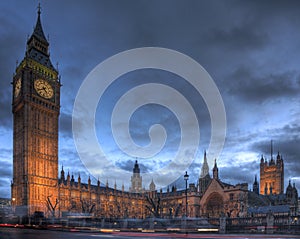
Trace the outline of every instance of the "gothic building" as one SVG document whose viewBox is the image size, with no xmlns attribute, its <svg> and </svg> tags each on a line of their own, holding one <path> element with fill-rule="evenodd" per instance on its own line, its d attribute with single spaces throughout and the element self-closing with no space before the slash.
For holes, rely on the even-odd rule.
<svg viewBox="0 0 300 239">
<path fill-rule="evenodd" d="M 86 213 L 98 218 L 136 218 L 157 217 L 166 218 L 181 217 L 185 215 L 189 217 L 199 217 L 203 216 L 218 217 L 223 214 L 230 217 L 243 216 L 247 215 L 248 209 L 254 206 L 262 206 L 281 203 L 291 205 L 292 210 L 297 211 L 298 195 L 296 187 L 289 184 L 283 197 L 274 197 L 278 195 L 283 195 L 283 158 L 278 154 L 276 162 L 271 158 L 269 163 L 262 157 L 260 165 L 260 196 L 259 192 L 259 185 L 256 177 L 253 187 L 253 192 L 248 190 L 248 185 L 245 183 L 234 185 L 223 182 L 219 177 L 219 171 L 216 160 L 210 177 L 206 151 L 204 155 L 201 173 L 196 184 L 190 183 L 187 189 L 177 190 L 175 185 L 165 191 L 157 190 L 153 179 L 149 186 L 150 190 L 142 189 L 142 179 L 138 162 L 134 164 L 130 190 L 126 192 L 123 185 L 121 189 L 117 189 L 117 184 L 110 188 L 107 182 L 105 186 L 98 180 L 96 185 L 92 185 L 90 177 L 86 183 L 82 182 L 79 174 L 76 179 L 62 168 L 58 178 L 58 123 L 60 111 L 60 79 L 58 71 L 52 65 L 49 52 L 49 42 L 45 37 L 41 23 L 41 13 L 39 7 L 36 25 L 32 34 L 28 40 L 24 58 L 17 67 L 12 81 L 13 89 L 12 109 L 13 115 L 13 178 L 11 186 L 12 205 L 15 209 L 16 214 L 22 216 L 32 216 L 36 211 L 52 217 L 63 217 L 71 213 Z"/>
<path fill-rule="evenodd" d="M 260 191 L 260 195 L 264 195 L 271 205 L 289 205 L 289 213 L 292 215 L 297 215 L 298 207 L 298 193 L 294 183 L 293 187 L 290 180 L 285 193 L 284 192 L 284 161 L 282 157 L 278 151 L 276 162 L 273 158 L 273 143 L 271 140 L 271 157 L 269 162 L 262 155 L 260 162 L 260 186 L 255 175 L 255 180 L 253 184 L 253 190 L 257 195 Z"/>
<path fill-rule="evenodd" d="M 272 151 L 272 142 L 271 144 L 271 158 L 269 162 L 262 156 L 261 158 L 260 167 L 260 194 L 266 195 L 273 194 L 282 194 L 284 191 L 284 162 L 282 156 L 280 156 L 279 151 L 275 161 L 273 158 Z"/>
<path fill-rule="evenodd" d="M 140 175 L 140 170 L 137 160 L 136 160 L 133 170 L 133 175 L 131 177 L 131 183 L 130 192 L 137 193 L 143 192 L 142 191 L 142 177 Z"/>
<path fill-rule="evenodd" d="M 50 195 L 54 198 L 58 197 L 57 183 L 58 161 L 58 122 L 60 110 L 60 80 L 58 72 L 52 65 L 48 48 L 49 44 L 44 34 L 41 23 L 40 15 L 41 13 L 39 7 L 37 21 L 33 33 L 27 41 L 27 45 L 24 58 L 17 67 L 13 79 L 13 100 L 12 104 L 13 120 L 13 164 L 12 197 L 16 206 L 31 205 L 29 208 L 23 208 L 29 215 L 34 212 L 43 210 L 46 195 Z"/>
</svg>

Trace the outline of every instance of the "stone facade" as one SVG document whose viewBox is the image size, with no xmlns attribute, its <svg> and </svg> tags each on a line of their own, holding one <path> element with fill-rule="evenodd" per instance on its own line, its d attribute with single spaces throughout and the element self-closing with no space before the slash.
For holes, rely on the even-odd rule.
<svg viewBox="0 0 300 239">
<path fill-rule="evenodd" d="M 130 190 L 130 192 L 134 193 L 138 193 L 142 192 L 142 178 L 140 174 L 140 170 L 137 160 L 136 160 L 133 170 L 133 175 L 131 177 L 131 186 L 129 190 Z"/>
<path fill-rule="evenodd" d="M 36 211 L 44 210 L 45 196 L 50 195 L 54 198 L 58 197 L 57 183 L 58 161 L 58 122 L 60 110 L 60 81 L 57 70 L 52 65 L 48 48 L 49 44 L 44 34 L 41 23 L 39 8 L 37 21 L 33 33 L 27 42 L 25 57 L 17 67 L 13 79 L 13 100 L 12 104 L 13 120 L 13 178 L 11 187 L 12 189 L 12 200 L 15 206 L 24 213 L 32 214 Z"/>
<path fill-rule="evenodd" d="M 271 194 L 282 194 L 284 191 L 284 163 L 282 158 L 283 157 L 279 155 L 279 151 L 275 161 L 272 155 L 269 162 L 265 159 L 263 157 L 261 158 L 260 169 L 260 194 L 266 195 Z"/>
<path fill-rule="evenodd" d="M 223 182 L 219 179 L 218 172 L 218 168 L 215 160 L 215 164 L 213 170 L 213 177 L 204 192 L 200 200 L 200 211 L 201 216 L 212 217 L 228 216 L 229 217 L 243 216 L 246 215 L 248 205 L 247 201 L 248 193 L 248 185 L 247 183 L 232 185 Z"/>
<path fill-rule="evenodd" d="M 179 190 L 173 185 L 171 189 L 157 191 L 153 179 L 150 185 L 150 190 L 142 189 L 142 178 L 137 160 L 135 163 L 131 180 L 131 187 L 128 193 L 124 189 L 124 185 L 120 191 L 116 185 L 111 189 L 108 184 L 103 187 L 98 179 L 97 185 L 92 185 L 89 177 L 87 184 L 82 182 L 80 176 L 75 180 L 73 175 L 65 174 L 63 167 L 58 178 L 58 121 L 60 110 L 60 82 L 58 71 L 52 66 L 48 49 L 49 44 L 44 35 L 41 23 L 39 9 L 37 22 L 33 33 L 27 42 L 27 47 L 25 57 L 19 65 L 13 78 L 13 110 L 14 123 L 12 201 L 12 205 L 16 210 L 16 214 L 23 216 L 30 216 L 38 212 L 50 217 L 62 217 L 72 214 L 84 213 L 99 218 L 140 218 L 157 217 L 164 218 L 197 217 L 217 217 L 224 216 L 231 217 L 246 216 L 249 207 L 285 203 L 291 205 L 292 210 L 296 213 L 298 205 L 298 195 L 296 187 L 289 185 L 285 196 L 283 193 L 283 158 L 278 154 L 276 162 L 271 160 L 268 164 L 262 157 L 260 166 L 261 172 L 260 182 L 261 188 L 260 193 L 268 196 L 258 195 L 259 186 L 256 180 L 255 192 L 249 191 L 246 183 L 231 185 L 221 181 L 216 160 L 210 177 L 205 151 L 201 173 L 196 185 L 192 182 L 187 189 Z M 283 195 L 281 202 L 279 195 Z"/>
</svg>

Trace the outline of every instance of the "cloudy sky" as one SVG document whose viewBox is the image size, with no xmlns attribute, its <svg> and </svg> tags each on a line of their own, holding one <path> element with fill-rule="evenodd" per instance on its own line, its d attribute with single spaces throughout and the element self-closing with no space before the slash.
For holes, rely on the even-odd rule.
<svg viewBox="0 0 300 239">
<path fill-rule="evenodd" d="M 255 174 L 259 175 L 259 164 L 262 153 L 269 161 L 270 157 L 270 141 L 273 140 L 275 155 L 279 150 L 285 161 L 285 188 L 290 178 L 300 188 L 300 146 L 300 105 L 299 101 L 300 83 L 299 59 L 300 53 L 300 5 L 298 1 L 98 1 L 62 1 L 41 1 L 42 11 L 41 18 L 44 31 L 49 36 L 51 60 L 55 66 L 57 62 L 63 85 L 61 89 L 61 107 L 59 141 L 59 164 L 76 177 L 80 174 L 84 182 L 90 174 L 95 182 L 98 176 L 103 184 L 108 179 L 111 187 L 115 181 L 120 189 L 123 182 L 128 190 L 133 165 L 136 157 L 123 153 L 113 136 L 112 128 L 123 128 L 126 120 L 124 114 L 119 114 L 115 123 L 111 123 L 111 116 L 115 106 L 120 98 L 136 86 L 150 83 L 163 84 L 175 89 L 190 102 L 196 116 L 201 137 L 195 154 L 189 154 L 188 146 L 185 150 L 185 158 L 192 158 L 193 162 L 187 169 L 190 175 L 190 183 L 195 182 L 199 176 L 204 150 L 208 149 L 212 130 L 210 111 L 203 96 L 183 78 L 171 72 L 155 69 L 146 69 L 130 72 L 116 79 L 103 93 L 95 111 L 95 126 L 97 139 L 105 154 L 105 157 L 94 154 L 93 148 L 88 148 L 79 156 L 73 137 L 72 126 L 72 114 L 76 97 L 81 86 L 88 74 L 99 64 L 115 54 L 131 49 L 145 47 L 158 47 L 171 49 L 184 54 L 198 62 L 210 75 L 217 87 L 223 100 L 226 113 L 226 136 L 223 150 L 217 160 L 221 179 L 228 183 L 248 182 L 251 189 Z M 1 93 L 0 104 L 0 197 L 9 197 L 12 177 L 12 117 L 11 108 L 12 90 L 11 83 L 17 59 L 20 63 L 24 56 L 27 38 L 32 32 L 36 22 L 38 1 L 0 1 L 0 47 L 0 89 Z M 161 170 L 180 188 L 183 184 L 183 178 L 180 172 L 186 171 L 179 164 L 171 164 L 180 146 L 181 134 L 181 119 L 164 105 L 153 103 L 139 107 L 131 116 L 129 123 L 129 131 L 134 143 L 145 148 L 151 142 L 148 131 L 154 124 L 160 124 L 164 129 L 166 140 L 164 147 L 154 156 L 147 158 L 138 158 L 143 173 L 155 176 L 154 180 L 159 187 L 165 184 L 154 172 Z M 153 98 L 170 103 L 174 101 L 183 112 L 187 108 L 176 98 L 162 97 L 166 94 L 154 90 L 150 92 Z M 139 104 L 145 99 L 140 95 L 136 95 L 129 104 Z M 208 156 L 210 169 L 213 165 L 213 152 L 209 152 Z M 197 129 L 189 124 L 187 128 L 188 134 L 192 134 Z M 100 76 L 95 88 L 100 87 L 104 76 Z M 82 128 L 79 133 L 84 133 L 87 122 L 82 121 Z M 97 173 L 92 173 L 84 165 L 96 169 Z M 95 161 L 92 167 L 87 159 L 93 157 Z M 143 184 L 147 189 L 150 181 L 144 180 Z M 189 122 L 190 118 L 183 113 L 183 117 Z M 124 113 L 130 108 L 124 107 Z M 116 135 L 122 137 L 122 132 Z"/>
</svg>

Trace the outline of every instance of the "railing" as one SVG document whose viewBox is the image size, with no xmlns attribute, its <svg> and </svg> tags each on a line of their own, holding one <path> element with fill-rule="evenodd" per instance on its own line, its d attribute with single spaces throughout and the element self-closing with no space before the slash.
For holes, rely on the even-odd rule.
<svg viewBox="0 0 300 239">
<path fill-rule="evenodd" d="M 101 218 L 97 218 L 89 216 L 85 217 L 72 217 L 45 219 L 47 218 L 32 218 L 22 221 L 23 224 L 29 224 L 42 226 L 51 228 L 52 224 L 61 225 L 61 229 L 73 227 L 83 227 L 107 229 L 108 228 L 113 229 L 136 230 L 153 230 L 158 231 L 162 230 L 167 231 L 181 231 L 201 232 L 210 230 L 216 232 L 224 232 L 220 229 L 225 227 L 224 233 L 263 233 L 286 234 L 296 234 L 300 235 L 300 218 L 294 216 L 284 215 L 275 215 L 270 217 L 270 214 L 269 217 L 265 216 L 261 216 L 237 218 L 225 218 L 221 221 L 220 218 L 179 218 L 165 219 L 157 218 L 135 219 Z M 2 218 L 4 221 L 12 223 L 20 223 L 20 218 L 14 217 L 8 221 Z"/>
<path fill-rule="evenodd" d="M 297 217 L 291 217 L 288 215 L 275 215 L 272 219 L 268 221 L 267 216 L 250 217 L 244 218 L 226 218 L 226 232 L 229 233 L 273 233 L 280 234 L 284 233 L 291 234 L 300 234 L 300 223 Z"/>
</svg>

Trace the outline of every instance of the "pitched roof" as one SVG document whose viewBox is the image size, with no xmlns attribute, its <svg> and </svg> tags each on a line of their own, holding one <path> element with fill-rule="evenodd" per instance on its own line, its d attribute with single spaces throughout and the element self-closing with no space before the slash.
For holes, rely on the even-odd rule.
<svg viewBox="0 0 300 239">
<path fill-rule="evenodd" d="M 41 25 L 40 13 L 41 15 L 40 7 L 38 11 L 38 16 L 37 20 L 36 25 L 35 27 L 32 35 L 36 36 L 39 40 L 43 41 L 48 43 L 48 42 L 43 31 L 42 24 Z"/>
</svg>

